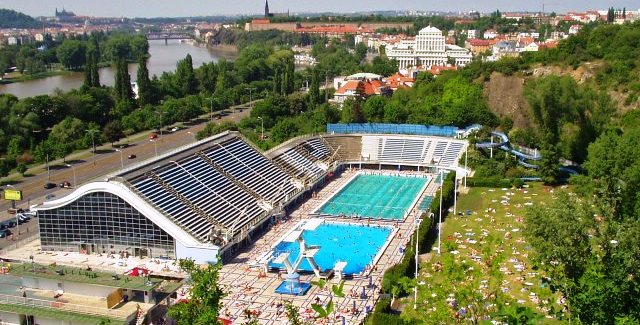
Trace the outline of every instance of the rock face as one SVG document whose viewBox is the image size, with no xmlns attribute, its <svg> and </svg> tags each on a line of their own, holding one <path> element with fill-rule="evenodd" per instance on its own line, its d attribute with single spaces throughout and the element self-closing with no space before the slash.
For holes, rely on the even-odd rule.
<svg viewBox="0 0 640 325">
<path fill-rule="evenodd" d="M 484 89 L 484 95 L 491 110 L 495 114 L 500 117 L 509 117 L 513 122 L 515 128 L 526 128 L 533 127 L 533 121 L 530 112 L 529 106 L 523 94 L 525 78 L 517 76 L 507 76 L 500 73 L 493 72 L 489 81 L 485 82 Z"/>
</svg>

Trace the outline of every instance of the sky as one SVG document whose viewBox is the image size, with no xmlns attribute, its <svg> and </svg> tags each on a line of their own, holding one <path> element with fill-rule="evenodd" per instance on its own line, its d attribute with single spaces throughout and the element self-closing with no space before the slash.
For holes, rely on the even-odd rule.
<svg viewBox="0 0 640 325">
<path fill-rule="evenodd" d="M 247 15 L 264 13 L 264 0 L 148 0 L 1 0 L 0 8 L 13 9 L 34 16 L 53 16 L 55 8 L 73 11 L 78 15 L 112 17 L 175 17 L 229 15 L 242 14 Z M 543 0 L 456 0 L 440 1 L 418 0 L 361 0 L 357 1 L 333 0 L 269 0 L 271 12 L 326 12 L 336 12 L 345 13 L 359 11 L 390 10 L 455 11 L 468 11 L 473 10 L 488 12 L 498 9 L 502 11 L 540 11 Z M 550 12 L 583 11 L 587 9 L 605 9 L 612 6 L 629 10 L 640 10 L 640 2 L 636 0 L 544 0 L 545 11 Z"/>
</svg>

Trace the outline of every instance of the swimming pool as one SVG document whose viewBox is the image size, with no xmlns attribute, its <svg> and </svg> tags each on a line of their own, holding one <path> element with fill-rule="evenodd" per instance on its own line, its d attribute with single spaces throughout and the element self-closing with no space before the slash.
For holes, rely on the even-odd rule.
<svg viewBox="0 0 640 325">
<path fill-rule="evenodd" d="M 337 262 L 344 261 L 348 263 L 342 272 L 347 275 L 352 275 L 362 273 L 368 264 L 374 264 L 383 249 L 388 243 L 394 228 L 387 226 L 368 226 L 356 224 L 327 222 L 325 221 L 313 230 L 305 230 L 302 236 L 307 246 L 318 245 L 320 249 L 314 258 L 322 272 L 332 270 Z M 289 260 L 293 263 L 299 255 L 299 244 L 295 242 L 287 242 L 281 241 L 273 248 L 273 256 L 277 257 L 282 253 L 290 253 Z M 313 271 L 306 258 L 300 265 L 299 270 L 306 271 Z M 271 261 L 268 266 L 285 270 L 285 265 Z"/>
<path fill-rule="evenodd" d="M 429 181 L 427 177 L 394 176 L 388 175 L 375 175 L 359 174 L 315 212 L 337 216 L 351 216 L 355 214 L 364 218 L 368 217 L 394 220 L 403 219 L 407 210 L 414 204 L 418 196 Z"/>
</svg>

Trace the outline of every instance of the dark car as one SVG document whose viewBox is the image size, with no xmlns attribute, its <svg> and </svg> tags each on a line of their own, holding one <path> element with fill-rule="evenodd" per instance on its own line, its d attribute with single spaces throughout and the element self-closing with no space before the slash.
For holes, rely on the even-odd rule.
<svg viewBox="0 0 640 325">
<path fill-rule="evenodd" d="M 16 221 L 11 219 L 10 219 L 2 222 L 0 228 L 4 229 L 11 228 L 15 227 L 16 225 Z"/>
<path fill-rule="evenodd" d="M 137 156 L 134 154 L 130 154 L 129 156 L 128 154 L 128 159 L 135 159 Z"/>
<path fill-rule="evenodd" d="M 56 187 L 56 184 L 54 183 L 48 182 L 44 184 L 44 188 L 47 189 L 51 189 Z"/>
<path fill-rule="evenodd" d="M 0 238 L 5 238 L 11 235 L 12 234 L 10 230 L 6 229 L 2 230 L 0 230 Z"/>
</svg>

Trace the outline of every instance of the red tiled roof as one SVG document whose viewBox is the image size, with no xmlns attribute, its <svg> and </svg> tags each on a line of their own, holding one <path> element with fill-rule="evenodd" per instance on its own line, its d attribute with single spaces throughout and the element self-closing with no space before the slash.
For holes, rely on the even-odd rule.
<svg viewBox="0 0 640 325">
<path fill-rule="evenodd" d="M 468 41 L 471 46 L 490 46 L 494 44 L 495 44 L 495 42 L 491 40 L 475 39 L 469 39 Z"/>
<path fill-rule="evenodd" d="M 359 83 L 362 82 L 364 87 L 364 94 L 367 96 L 375 95 L 376 94 L 380 94 L 380 89 L 386 85 L 379 80 L 376 79 L 372 80 L 366 80 L 362 81 L 356 80 L 351 80 L 339 88 L 335 93 L 338 94 L 344 94 L 349 91 L 353 91 L 355 92 L 358 87 Z"/>
<path fill-rule="evenodd" d="M 351 26 L 315 26 L 313 27 L 297 27 L 294 32 L 303 33 L 315 33 L 338 34 L 347 34 L 370 33 L 374 33 L 374 29 Z"/>
<path fill-rule="evenodd" d="M 252 24 L 270 24 L 270 20 L 268 19 L 253 19 L 252 22 Z"/>
</svg>

